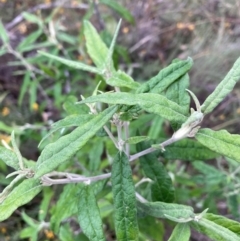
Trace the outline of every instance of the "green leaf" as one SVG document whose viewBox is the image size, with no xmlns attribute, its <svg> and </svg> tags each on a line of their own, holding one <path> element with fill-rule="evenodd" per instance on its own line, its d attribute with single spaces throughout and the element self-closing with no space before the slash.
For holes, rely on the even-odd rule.
<svg viewBox="0 0 240 241">
<path fill-rule="evenodd" d="M 90 241 L 100 241 L 105 240 L 103 232 L 102 223 L 99 210 L 95 196 L 92 189 L 90 185 L 84 185 L 86 186 L 82 188 L 78 194 L 79 195 L 78 206 L 78 220 L 80 224 L 80 226 L 84 234 L 88 237 Z"/>
<path fill-rule="evenodd" d="M 35 228 L 37 227 L 27 227 L 23 229 L 22 229 L 20 233 L 19 238 L 23 239 L 30 238 L 31 241 L 37 241 L 38 235 L 38 229 Z"/>
<path fill-rule="evenodd" d="M 124 142 L 131 144 L 136 144 L 140 142 L 148 140 L 150 138 L 147 136 L 134 136 L 129 138 Z"/>
<path fill-rule="evenodd" d="M 205 182 L 207 186 L 214 185 L 216 185 L 220 183 L 226 183 L 226 175 L 214 167 L 205 163 L 198 161 L 194 161 L 193 164 L 194 168 L 198 170 L 199 172 L 204 174 L 204 182 Z"/>
<path fill-rule="evenodd" d="M 99 170 L 100 168 L 99 169 L 101 162 L 101 158 L 104 150 L 104 146 L 103 139 L 101 138 L 96 138 L 93 143 L 90 143 L 91 147 L 90 151 L 89 152 L 89 161 L 90 159 L 89 165 L 89 169 L 94 172 L 95 171 Z"/>
<path fill-rule="evenodd" d="M 190 75 L 186 74 L 182 76 L 177 80 L 170 85 L 167 89 L 165 94 L 167 98 L 181 106 L 185 109 L 185 114 L 188 115 L 189 111 L 190 102 L 190 98 L 189 94 L 186 90 L 189 86 L 189 76 Z M 177 130 L 182 126 L 178 124 L 173 122 L 171 124 L 174 130 Z"/>
<path fill-rule="evenodd" d="M 56 60 L 72 68 L 79 69 L 86 71 L 93 72 L 91 73 L 101 74 L 101 71 L 99 70 L 95 67 L 87 65 L 78 61 L 74 61 L 70 60 L 60 57 L 47 53 L 46 52 L 38 51 L 38 53 L 49 58 Z"/>
<path fill-rule="evenodd" d="M 198 222 L 191 222 L 191 226 L 199 232 L 204 234 L 214 241 L 240 241 L 240 236 L 229 230 L 229 229 L 222 226 L 205 218 L 201 218 Z"/>
<path fill-rule="evenodd" d="M 16 154 L 16 153 L 11 150 L 7 149 L 4 147 L 0 146 L 0 160 L 4 162 L 5 162 L 5 164 L 11 167 L 16 170 L 19 170 L 19 163 L 18 158 Z"/>
<path fill-rule="evenodd" d="M 120 18 L 120 20 L 115 31 L 111 44 L 109 48 L 106 60 L 106 65 L 108 68 L 112 68 L 113 66 L 113 60 L 112 60 L 114 49 L 116 42 L 117 37 L 120 29 L 122 20 Z"/>
<path fill-rule="evenodd" d="M 157 114 L 171 121 L 175 121 L 181 123 L 183 123 L 187 118 L 184 113 L 183 108 L 175 103 L 169 100 L 165 97 L 161 95 L 152 93 L 146 93 L 138 94 L 119 92 L 114 93 L 107 93 L 95 96 L 91 96 L 80 102 L 80 104 L 85 103 L 102 102 L 110 104 L 114 104 L 135 105 L 139 105 L 140 107 L 148 112 Z"/>
<path fill-rule="evenodd" d="M 163 241 L 164 236 L 165 228 L 162 222 L 153 217 L 149 216 L 145 216 L 145 217 L 142 218 L 142 217 L 138 219 L 139 228 L 141 237 L 143 238 L 139 240 L 145 241 L 147 240 L 156 241 Z M 145 235 L 144 236 L 144 237 L 141 236 Z"/>
<path fill-rule="evenodd" d="M 239 147 L 240 149 L 240 135 L 232 134 L 231 134 L 225 130 L 216 131 L 206 128 L 199 130 L 195 137 L 201 144 L 214 151 L 224 156 L 230 157 L 231 158 L 239 162 L 240 162 Z"/>
<path fill-rule="evenodd" d="M 192 207 L 183 205 L 170 203 L 158 202 L 153 202 L 141 203 L 139 201 L 138 205 L 138 208 L 139 210 L 147 215 L 153 216 L 153 217 L 166 219 L 166 217 L 167 215 L 171 217 L 173 217 L 177 219 L 191 219 L 195 216 Z"/>
<path fill-rule="evenodd" d="M 83 106 L 76 105 L 77 99 L 77 97 L 73 96 L 68 96 L 64 103 L 63 104 L 63 109 L 70 115 L 75 114 L 79 115 L 80 114 L 89 114 L 89 108 L 85 105 L 81 105 Z"/>
<path fill-rule="evenodd" d="M 205 218 L 223 227 L 224 227 L 237 234 L 240 235 L 240 226 L 239 222 L 229 219 L 223 216 L 217 215 L 211 213 L 207 213 L 204 215 L 204 219 Z"/>
<path fill-rule="evenodd" d="M 43 190 L 43 198 L 41 202 L 39 210 L 38 219 L 40 221 L 44 221 L 47 215 L 50 202 L 52 197 L 54 193 L 52 189 L 48 187 L 45 187 Z"/>
<path fill-rule="evenodd" d="M 116 12 L 120 14 L 121 18 L 122 17 L 131 23 L 134 23 L 134 19 L 130 12 L 124 7 L 117 2 L 118 1 L 112 0 L 100 0 L 100 3 L 102 3 L 110 7 L 116 11 Z"/>
<path fill-rule="evenodd" d="M 39 30 L 35 31 L 26 37 L 25 37 L 23 41 L 21 41 L 19 45 L 18 45 L 16 49 L 18 50 L 16 51 L 23 52 L 24 52 L 24 48 L 26 47 L 29 48 L 29 44 L 30 45 L 35 42 L 37 41 L 37 40 L 42 34 L 43 33 L 41 29 L 37 29 Z"/>
<path fill-rule="evenodd" d="M 0 21 L 0 37 L 5 45 L 6 44 L 10 41 L 9 40 L 8 34 L 6 30 L 7 29 L 5 29 L 3 24 L 1 20 Z"/>
<path fill-rule="evenodd" d="M 94 27 L 89 21 L 85 20 L 84 23 L 84 35 L 86 39 L 86 41 L 87 51 L 93 61 L 98 68 L 98 69 L 102 69 L 107 59 L 108 53 L 108 49 L 105 43 L 104 43 Z"/>
<path fill-rule="evenodd" d="M 34 219 L 29 216 L 23 211 L 21 214 L 22 219 L 26 222 L 26 224 L 30 225 L 29 226 L 37 228 L 38 224 L 37 223 Z"/>
<path fill-rule="evenodd" d="M 114 206 L 115 213 L 114 214 L 115 228 L 118 241 L 129 241 L 138 240 L 138 233 L 137 214 L 134 184 L 132 178 L 132 173 L 128 157 L 123 153 L 119 152 L 114 159 L 112 167 L 112 174 L 111 178 L 112 182 L 112 187 Z"/>
<path fill-rule="evenodd" d="M 42 19 L 41 19 L 37 16 L 33 14 L 27 12 L 23 12 L 22 15 L 26 20 L 32 23 L 35 23 L 41 26 L 42 24 L 43 26 L 43 22 Z"/>
<path fill-rule="evenodd" d="M 169 239 L 167 240 L 170 241 L 189 241 L 190 237 L 190 228 L 188 224 L 186 223 L 178 223 L 175 227 Z"/>
<path fill-rule="evenodd" d="M 13 189 L 13 191 L 9 194 L 8 195 L 0 205 L 0 213 L 1 213 L 0 217 L 0 221 L 2 221 L 8 218 L 18 207 L 23 205 L 29 202 L 41 191 L 42 187 L 39 180 L 38 179 L 34 179 L 30 178 L 32 179 L 26 179 Z"/>
<path fill-rule="evenodd" d="M 192 58 L 188 58 L 187 60 L 175 62 L 163 69 L 155 76 L 150 79 L 150 80 L 143 84 L 137 89 L 137 93 L 145 93 L 149 92 L 156 93 L 161 93 L 169 87 L 174 81 L 178 80 L 181 76 L 185 74 L 189 71 L 193 64 Z"/>
<path fill-rule="evenodd" d="M 84 125 L 84 124 L 88 122 L 94 118 L 94 115 L 87 114 L 79 115 L 76 114 L 68 116 L 63 119 L 58 121 L 53 124 L 52 123 L 51 129 L 47 134 L 41 141 L 39 144 L 39 147 L 43 141 L 55 132 L 60 129 L 65 128 L 71 127 Z"/>
<path fill-rule="evenodd" d="M 124 72 L 120 70 L 116 71 L 118 72 L 114 72 L 110 78 L 106 78 L 106 83 L 112 86 L 117 87 L 126 87 L 132 89 L 136 89 L 139 85 L 138 83 L 134 81 L 131 77 Z"/>
<path fill-rule="evenodd" d="M 30 72 L 28 71 L 27 70 L 24 76 L 23 83 L 22 83 L 20 92 L 18 100 L 18 105 L 21 105 L 26 92 L 28 91 L 26 90 L 28 90 L 31 83 Z"/>
<path fill-rule="evenodd" d="M 73 185 L 74 184 L 69 184 L 65 186 L 60 196 L 57 200 L 57 202 L 52 211 L 50 221 L 51 227 L 55 233 L 58 233 L 60 225 L 61 222 L 65 219 L 77 213 L 77 202 L 79 197 L 76 194 L 82 186 L 81 184 Z"/>
<path fill-rule="evenodd" d="M 161 116 L 154 116 L 151 121 L 151 125 L 148 132 L 148 136 L 151 137 L 149 138 L 154 140 L 160 137 L 158 136 L 161 136 L 161 132 L 163 132 L 163 128 L 164 120 Z"/>
<path fill-rule="evenodd" d="M 110 119 L 117 110 L 117 106 L 112 106 L 97 115 L 91 120 L 80 126 L 71 132 L 71 133 L 60 138 L 55 142 L 47 145 L 42 152 L 37 162 L 36 167 L 35 178 L 38 178 L 45 174 L 50 172 L 54 170 L 61 164 L 68 160 L 80 149 L 84 146 L 91 137 L 95 135 L 98 130 L 103 126 L 104 126 L 106 122 L 110 120 Z"/>
<path fill-rule="evenodd" d="M 201 109 L 204 114 L 210 113 L 232 90 L 237 82 L 240 80 L 240 58 L 238 58 L 234 64 L 232 68 L 225 77 L 216 88 L 212 94 L 208 96 L 204 103 L 202 104 Z"/>
<path fill-rule="evenodd" d="M 151 188 L 153 201 L 173 202 L 175 198 L 175 194 L 174 189 L 171 178 L 170 177 L 165 169 L 164 165 L 160 162 L 159 161 L 154 153 L 151 153 L 144 156 L 140 157 L 140 165 L 141 165 L 144 172 L 147 177 L 153 180 L 153 183 Z M 150 145 L 146 143 L 139 143 L 137 146 L 137 151 L 139 152 L 150 147 Z"/>
<path fill-rule="evenodd" d="M 159 152 L 160 155 L 169 160 L 177 160 L 177 159 L 189 161 L 196 160 L 207 160 L 215 158 L 219 156 L 220 155 L 215 152 L 211 150 L 210 150 L 202 144 L 194 140 L 185 138 L 185 139 L 179 141 L 171 144 L 172 145 L 167 146 L 165 152 Z"/>
</svg>

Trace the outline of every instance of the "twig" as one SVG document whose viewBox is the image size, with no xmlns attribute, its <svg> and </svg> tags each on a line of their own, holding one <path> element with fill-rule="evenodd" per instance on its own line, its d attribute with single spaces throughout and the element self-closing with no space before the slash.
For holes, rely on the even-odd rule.
<svg viewBox="0 0 240 241">
<path fill-rule="evenodd" d="M 75 183 L 84 182 L 90 182 L 102 180 L 109 178 L 111 175 L 111 173 L 103 174 L 97 176 L 87 177 L 75 174 L 69 173 L 61 173 L 53 172 L 55 173 L 51 173 L 44 175 L 41 179 L 42 183 L 47 186 L 59 184 Z M 67 177 L 66 178 L 58 179 L 53 179 L 49 177 L 56 176 L 60 176 L 58 175 Z"/>
</svg>

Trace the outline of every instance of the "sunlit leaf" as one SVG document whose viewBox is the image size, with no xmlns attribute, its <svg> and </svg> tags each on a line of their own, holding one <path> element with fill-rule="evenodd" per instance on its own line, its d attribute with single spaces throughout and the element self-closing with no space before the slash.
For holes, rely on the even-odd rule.
<svg viewBox="0 0 240 241">
<path fill-rule="evenodd" d="M 202 103 L 201 109 L 204 114 L 210 113 L 232 90 L 237 82 L 238 81 L 240 80 L 240 58 L 238 58 L 231 69 L 226 76 L 219 84 L 216 88 L 211 95 L 209 95 L 203 104 Z"/>
<path fill-rule="evenodd" d="M 114 104 L 135 105 L 139 105 L 140 107 L 148 112 L 157 114 L 169 120 L 178 122 L 183 123 L 187 118 L 184 113 L 185 112 L 182 107 L 173 102 L 169 100 L 165 97 L 161 95 L 152 93 L 147 93 L 137 94 L 129 93 L 120 92 L 116 93 L 107 93 L 95 96 L 91 96 L 82 101 L 77 103 L 85 103 L 102 102 L 110 104 Z"/>
<path fill-rule="evenodd" d="M 93 72 L 91 73 L 101 74 L 101 72 L 95 67 L 87 65 L 78 61 L 69 60 L 64 58 L 53 55 L 45 52 L 39 51 L 38 52 L 38 53 L 47 57 L 58 61 L 72 68 L 79 69 L 86 71 Z"/>
<path fill-rule="evenodd" d="M 113 115 L 116 112 L 117 108 L 116 106 L 112 106 L 94 117 L 93 119 L 80 126 L 74 130 L 70 133 L 58 139 L 56 142 L 49 144 L 45 147 L 37 161 L 36 168 L 35 178 L 38 178 L 45 174 L 50 172 L 54 170 L 61 164 L 68 160 L 80 149 L 85 145 L 90 138 L 96 134 L 96 133 Z"/>
<path fill-rule="evenodd" d="M 167 240 L 170 241 L 189 241 L 190 237 L 190 228 L 188 223 L 178 223 L 175 227 L 169 239 Z"/>
<path fill-rule="evenodd" d="M 1 213 L 0 217 L 0 221 L 2 221 L 6 219 L 19 207 L 29 202 L 41 191 L 42 187 L 39 180 L 37 179 L 29 178 L 31 179 L 26 179 L 13 189 L 13 191 L 8 194 L 8 195 L 0 205 L 0 213 Z"/>
<path fill-rule="evenodd" d="M 193 62 L 191 58 L 186 59 L 188 60 L 178 61 L 173 63 L 168 66 L 160 71 L 157 75 L 153 77 L 148 81 L 143 84 L 137 89 L 137 93 L 145 93 L 149 92 L 154 93 L 161 93 L 168 88 L 171 84 L 189 71 L 193 64 Z"/>
<path fill-rule="evenodd" d="M 195 229 L 199 232 L 204 234 L 214 241 L 240 241 L 240 236 L 239 236 L 227 228 L 216 223 L 205 218 L 201 218 L 198 222 L 192 222 L 191 225 Z"/>
<path fill-rule="evenodd" d="M 199 131 L 195 137 L 201 144 L 214 151 L 224 156 L 230 157 L 231 158 L 239 162 L 240 162 L 240 157 L 239 153 L 240 147 L 240 135 L 232 134 L 231 134 L 225 130 L 215 131 L 210 129 L 204 128 Z"/>
</svg>

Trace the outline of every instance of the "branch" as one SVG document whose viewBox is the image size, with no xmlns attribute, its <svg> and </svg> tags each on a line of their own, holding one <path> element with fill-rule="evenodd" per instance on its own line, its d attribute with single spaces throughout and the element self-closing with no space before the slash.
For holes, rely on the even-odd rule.
<svg viewBox="0 0 240 241">
<path fill-rule="evenodd" d="M 57 172 L 53 172 L 43 176 L 41 179 L 43 185 L 48 186 L 59 184 L 78 183 L 82 182 L 86 182 L 90 183 L 96 181 L 103 180 L 109 178 L 111 175 L 111 173 L 102 174 L 97 176 L 89 177 L 82 176 L 77 174 L 69 173 Z M 50 178 L 53 176 L 65 176 L 65 178 L 60 179 L 56 179 Z"/>
</svg>

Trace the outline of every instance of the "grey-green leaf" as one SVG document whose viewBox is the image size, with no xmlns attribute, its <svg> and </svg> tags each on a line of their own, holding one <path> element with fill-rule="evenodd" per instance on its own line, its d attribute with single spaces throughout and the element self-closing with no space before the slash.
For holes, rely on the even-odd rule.
<svg viewBox="0 0 240 241">
<path fill-rule="evenodd" d="M 159 161 L 154 153 L 151 153 L 144 156 L 140 157 L 140 164 L 145 174 L 148 178 L 152 179 L 153 183 L 151 187 L 152 196 L 152 200 L 154 201 L 173 202 L 175 198 L 175 193 L 173 185 L 170 177 L 163 164 Z M 137 151 L 139 152 L 143 150 L 148 148 L 150 145 L 146 143 L 139 143 L 137 146 Z"/>
<path fill-rule="evenodd" d="M 99 210 L 95 196 L 93 191 L 90 185 L 86 185 L 86 186 L 82 188 L 78 194 L 78 220 L 80 224 L 80 226 L 84 234 L 88 237 L 90 241 L 103 241 L 105 240 L 103 232 L 102 222 Z"/>
<path fill-rule="evenodd" d="M 236 82 L 240 80 L 240 58 L 238 58 L 234 64 L 232 68 L 225 77 L 216 88 L 212 94 L 208 96 L 204 103 L 202 104 L 201 109 L 204 114 L 210 113 L 232 90 L 234 87 L 236 83 Z"/>
<path fill-rule="evenodd" d="M 64 162 L 70 159 L 80 148 L 84 146 L 91 137 L 95 135 L 98 130 L 106 124 L 117 110 L 117 106 L 112 106 L 102 112 L 89 121 L 75 129 L 71 133 L 60 138 L 55 142 L 50 144 L 45 147 L 37 161 L 36 168 L 35 178 L 39 178 L 43 175 L 52 171 Z"/>
<path fill-rule="evenodd" d="M 102 69 L 107 59 L 108 53 L 108 49 L 106 45 L 102 40 L 98 33 L 94 27 L 89 21 L 85 20 L 84 23 L 84 35 L 86 39 L 86 41 L 87 51 L 93 61 L 98 68 L 98 69 Z"/>
<path fill-rule="evenodd" d="M 38 51 L 38 53 L 47 57 L 55 60 L 61 62 L 61 63 L 66 65 L 72 68 L 78 69 L 82 70 L 87 71 L 98 74 L 102 74 L 100 73 L 102 72 L 95 67 L 87 65 L 78 61 L 69 60 L 64 58 L 53 55 L 42 51 Z"/>
<path fill-rule="evenodd" d="M 56 122 L 51 126 L 51 130 L 48 133 L 41 141 L 39 144 L 39 147 L 43 141 L 51 135 L 58 130 L 62 128 L 66 128 L 75 126 L 79 126 L 83 125 L 89 121 L 94 118 L 94 115 L 86 114 L 80 115 L 75 114 L 68 116 L 63 119 Z"/>
<path fill-rule="evenodd" d="M 120 70 L 119 70 L 116 72 L 115 70 L 109 78 L 106 78 L 106 83 L 112 86 L 119 87 L 126 87 L 132 89 L 136 89 L 139 85 L 138 83 L 134 81 L 131 77 L 124 72 Z"/>
<path fill-rule="evenodd" d="M 183 123 L 187 118 L 185 114 L 185 110 L 177 104 L 169 100 L 165 97 L 161 95 L 153 93 L 146 93 L 138 94 L 119 92 L 117 93 L 107 93 L 95 96 L 89 97 L 78 103 L 85 103 L 102 102 L 110 104 L 114 104 L 135 105 L 139 105 L 140 107 L 148 112 L 157 114 L 171 121 L 175 121 L 179 123 Z"/>
<path fill-rule="evenodd" d="M 18 207 L 23 205 L 29 202 L 41 191 L 42 187 L 39 180 L 38 179 L 34 179 L 30 178 L 32 179 L 26 179 L 13 189 L 13 191 L 4 199 L 3 203 L 0 204 L 0 221 L 2 221 L 8 218 Z"/>
<path fill-rule="evenodd" d="M 161 93 L 168 88 L 171 84 L 189 71 L 193 64 L 193 62 L 191 58 L 186 59 L 188 60 L 174 62 L 165 68 L 160 71 L 157 75 L 153 77 L 148 81 L 140 86 L 137 90 L 137 93 L 144 93 L 148 92 L 157 93 Z"/>
<path fill-rule="evenodd" d="M 2 160 L 7 165 L 11 167 L 16 170 L 20 169 L 19 168 L 19 163 L 17 155 L 11 150 L 7 149 L 4 147 L 0 146 L 0 160 Z"/>
<path fill-rule="evenodd" d="M 229 219 L 223 216 L 217 215 L 210 213 L 206 213 L 204 217 L 205 218 L 219 225 L 224 227 L 237 234 L 240 235 L 240 226 L 239 222 L 235 221 L 236 220 Z"/>
<path fill-rule="evenodd" d="M 191 219 L 195 216 L 192 207 L 178 204 L 171 203 L 157 202 L 150 202 L 146 203 L 138 203 L 138 209 L 142 212 L 148 215 L 158 218 L 166 218 L 166 215 L 173 217 L 177 219 L 187 219 L 185 220 Z"/>
<path fill-rule="evenodd" d="M 165 148 L 167 150 L 164 152 L 159 152 L 160 155 L 169 160 L 175 160 L 177 159 L 190 161 L 195 160 L 207 160 L 215 158 L 220 155 L 218 153 L 211 150 L 206 146 L 194 140 L 187 138 L 183 139 L 170 145 Z"/>
<path fill-rule="evenodd" d="M 54 231 L 54 232 L 58 233 L 60 225 L 61 222 L 65 219 L 77 213 L 77 206 L 78 196 L 76 195 L 79 190 L 79 188 L 83 188 L 81 184 L 73 185 L 74 184 L 69 184 L 64 187 L 64 188 L 60 196 L 57 201 L 57 203 L 54 207 L 51 213 L 51 220 L 50 218 L 51 227 Z"/>
<path fill-rule="evenodd" d="M 231 134 L 225 130 L 215 131 L 207 128 L 203 128 L 205 129 L 201 129 L 196 135 L 196 138 L 201 144 L 205 146 L 211 150 L 216 152 L 224 156 L 230 157 L 231 158 L 239 162 L 240 162 L 240 157 L 239 153 L 240 147 L 240 135 L 232 134 Z"/>
<path fill-rule="evenodd" d="M 134 184 L 132 178 L 132 173 L 128 157 L 124 154 L 126 153 L 119 152 L 114 159 L 112 169 L 112 177 L 111 175 L 114 206 L 115 213 L 114 214 L 115 228 L 118 241 L 133 241 L 138 240 L 138 233 L 137 214 Z"/>
<path fill-rule="evenodd" d="M 5 44 L 9 42 L 9 39 L 8 34 L 5 28 L 4 27 L 4 26 L 1 20 L 0 21 L 0 37 L 2 40 L 4 44 L 5 42 Z"/>
<path fill-rule="evenodd" d="M 130 137 L 124 142 L 131 144 L 136 144 L 140 142 L 148 140 L 150 138 L 147 136 L 132 136 L 134 137 Z"/>
<path fill-rule="evenodd" d="M 216 223 L 205 218 L 201 218 L 198 222 L 192 222 L 191 225 L 193 227 L 199 232 L 204 234 L 214 241 L 240 241 L 240 236 L 239 236 L 230 230 Z"/>
<path fill-rule="evenodd" d="M 167 240 L 170 241 L 189 241 L 191 232 L 190 233 L 190 228 L 188 223 L 178 223 L 175 227 L 169 239 Z"/>
<path fill-rule="evenodd" d="M 189 111 L 190 102 L 190 98 L 189 94 L 186 90 L 189 86 L 189 76 L 190 75 L 186 74 L 182 76 L 170 85 L 168 87 L 166 91 L 165 95 L 169 100 L 173 101 L 184 108 L 185 110 L 185 114 L 188 115 Z M 178 130 L 181 126 L 179 124 L 172 122 L 171 124 L 174 130 Z"/>
</svg>

